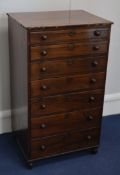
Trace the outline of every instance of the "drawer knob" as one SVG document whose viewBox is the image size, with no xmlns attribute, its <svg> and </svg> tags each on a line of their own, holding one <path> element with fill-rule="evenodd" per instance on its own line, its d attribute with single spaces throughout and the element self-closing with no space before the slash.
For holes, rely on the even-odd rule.
<svg viewBox="0 0 120 175">
<path fill-rule="evenodd" d="M 41 147 L 41 150 L 45 150 L 46 149 L 45 145 L 41 145 L 40 149 Z"/>
<path fill-rule="evenodd" d="M 88 135 L 87 138 L 89 140 L 93 139 L 92 138 L 92 136 Z"/>
<path fill-rule="evenodd" d="M 67 34 L 70 36 L 74 36 L 76 33 L 73 31 L 72 31 Z"/>
<path fill-rule="evenodd" d="M 90 121 L 93 120 L 93 116 L 89 115 L 91 116 L 88 116 L 88 120 Z"/>
<path fill-rule="evenodd" d="M 41 128 L 44 129 L 46 128 L 46 126 L 43 122 L 43 124 L 41 124 Z"/>
<path fill-rule="evenodd" d="M 48 36 L 47 38 L 47 35 L 42 35 L 41 38 L 43 40 L 47 40 Z"/>
<path fill-rule="evenodd" d="M 46 70 L 46 67 L 42 67 L 41 70 L 42 72 L 46 72 L 47 68 Z"/>
<path fill-rule="evenodd" d="M 71 50 L 75 48 L 75 44 L 69 44 L 68 46 L 68 50 L 69 49 Z"/>
<path fill-rule="evenodd" d="M 95 67 L 97 67 L 98 63 L 99 62 L 95 61 L 93 63 L 92 61 L 92 66 Z"/>
<path fill-rule="evenodd" d="M 45 91 L 46 89 L 47 91 L 47 86 L 46 85 L 42 85 L 41 88 L 41 89 Z"/>
<path fill-rule="evenodd" d="M 69 114 L 67 112 L 64 116 L 65 119 L 68 119 L 69 118 Z"/>
<path fill-rule="evenodd" d="M 47 51 L 45 50 L 44 49 L 41 53 L 41 56 L 46 56 L 47 55 Z"/>
<path fill-rule="evenodd" d="M 101 48 L 99 46 L 93 46 L 93 50 L 97 51 Z"/>
<path fill-rule="evenodd" d="M 100 36 L 101 34 L 101 32 L 97 30 L 94 32 L 95 37 L 96 36 Z"/>
<path fill-rule="evenodd" d="M 90 101 L 95 101 L 95 97 L 93 96 L 91 96 L 90 99 Z"/>
<path fill-rule="evenodd" d="M 92 78 L 90 82 L 92 83 L 96 83 L 98 81 L 94 78 Z"/>
<path fill-rule="evenodd" d="M 66 60 L 66 62 L 69 66 L 70 65 L 74 64 L 74 60 L 73 59 L 70 59 Z"/>
<path fill-rule="evenodd" d="M 43 103 L 41 106 L 42 109 L 45 109 L 46 107 L 45 103 L 44 105 Z"/>
</svg>

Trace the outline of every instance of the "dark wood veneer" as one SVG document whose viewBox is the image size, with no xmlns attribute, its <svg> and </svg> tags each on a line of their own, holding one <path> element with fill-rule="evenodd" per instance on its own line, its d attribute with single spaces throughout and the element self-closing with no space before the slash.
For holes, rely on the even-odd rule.
<svg viewBox="0 0 120 175">
<path fill-rule="evenodd" d="M 112 22 L 88 13 L 88 12 L 78 10 L 76 11 L 42 12 L 12 13 L 8 14 L 9 28 L 10 63 L 11 77 L 11 97 L 12 119 L 13 130 L 16 136 L 17 141 L 26 159 L 29 164 L 36 160 L 76 151 L 97 148 L 99 145 L 102 113 L 107 65 L 109 45 L 111 26 Z"/>
<path fill-rule="evenodd" d="M 31 124 L 31 135 L 33 138 L 44 137 L 49 135 L 53 135 L 69 131 L 74 130 L 74 128 L 82 130 L 88 128 L 88 129 L 90 128 L 99 127 L 100 120 L 102 115 L 101 108 L 96 108 L 91 110 L 87 110 L 75 111 L 66 113 L 56 114 L 45 116 L 32 115 Z"/>
<path fill-rule="evenodd" d="M 82 41 L 87 40 L 88 43 L 89 39 L 91 42 L 92 38 L 94 40 L 101 39 L 107 39 L 109 35 L 109 28 L 104 28 L 104 27 L 102 28 L 87 28 L 85 29 L 81 28 L 77 28 L 65 30 L 48 31 L 42 32 L 31 32 L 30 35 L 30 41 L 31 45 L 38 44 L 42 45 L 51 43 L 56 42 L 65 42 Z"/>
<path fill-rule="evenodd" d="M 47 78 L 52 77 L 68 76 L 76 74 L 77 75 L 87 74 L 90 73 L 101 72 L 105 71 L 105 69 L 107 65 L 107 58 L 106 56 L 102 57 L 99 56 L 95 57 L 94 56 L 90 58 L 88 57 L 89 58 L 84 57 L 86 58 L 73 59 L 75 58 L 61 60 L 47 61 L 36 62 L 32 62 L 30 66 L 31 68 L 31 79 L 32 81 L 35 80 Z"/>
<path fill-rule="evenodd" d="M 83 55 L 96 54 L 106 54 L 107 52 L 108 42 L 106 41 L 102 42 L 90 42 L 92 43 L 86 42 L 79 42 L 81 43 L 74 42 L 65 44 L 55 45 L 37 46 L 32 46 L 31 49 L 31 61 L 38 60 L 46 60 L 46 59 L 50 60 L 58 58 L 74 57 L 76 56 L 78 57 Z"/>
<path fill-rule="evenodd" d="M 75 110 L 79 110 L 91 108 L 98 107 L 102 105 L 103 99 L 103 90 L 96 90 L 98 91 L 93 91 L 78 93 L 73 93 L 61 95 L 54 96 L 50 96 L 41 98 L 39 97 L 40 98 L 31 99 L 31 114 L 39 114 L 44 115 L 54 113 L 65 112 Z"/>
<path fill-rule="evenodd" d="M 71 92 L 80 91 L 85 91 L 89 90 L 100 89 L 104 88 L 105 74 L 106 73 L 98 73 L 96 74 L 91 74 L 80 76 L 71 76 L 56 78 L 45 79 L 31 82 L 31 97 L 44 96 L 46 96 L 58 94 Z"/>
<path fill-rule="evenodd" d="M 77 130 L 69 132 L 64 133 L 58 136 L 54 136 L 46 138 L 43 138 L 39 140 L 34 141 L 33 139 L 31 142 L 32 146 L 32 150 L 31 155 L 33 158 L 42 158 L 57 155 L 55 154 L 60 154 L 64 152 L 66 152 L 66 153 L 74 150 L 78 150 L 83 149 L 83 147 L 87 149 L 87 148 L 97 146 L 99 143 L 99 128 L 85 131 Z"/>
<path fill-rule="evenodd" d="M 12 129 L 15 133 L 17 139 L 27 157 L 28 158 L 30 146 L 29 141 L 28 134 L 29 130 L 28 115 L 28 82 L 27 69 L 28 65 L 27 54 L 27 31 L 18 23 L 13 19 L 10 16 L 8 21 L 9 27 L 9 36 L 10 56 L 10 68 L 11 83 L 10 81 L 11 89 L 11 98 L 12 118 Z M 21 123 L 20 121 L 21 119 Z"/>
</svg>

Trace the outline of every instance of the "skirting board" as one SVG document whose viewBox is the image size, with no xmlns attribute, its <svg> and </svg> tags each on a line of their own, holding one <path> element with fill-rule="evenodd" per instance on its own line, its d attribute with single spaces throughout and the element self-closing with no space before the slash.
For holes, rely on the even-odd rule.
<svg viewBox="0 0 120 175">
<path fill-rule="evenodd" d="M 4 111 L 0 111 L 0 134 L 8 132 L 11 132 L 11 110 L 8 110 Z"/>
<path fill-rule="evenodd" d="M 104 104 L 103 112 L 103 116 L 106 116 L 116 114 L 120 114 L 120 93 L 115 93 L 117 94 L 113 94 L 105 95 Z M 11 111 L 9 110 L 5 110 L 7 111 L 0 111 L 0 134 L 4 133 L 11 132 Z"/>
<path fill-rule="evenodd" d="M 103 116 L 106 116 L 116 114 L 120 114 L 120 93 L 114 93 L 116 94 L 111 94 L 105 95 L 104 101 Z"/>
</svg>

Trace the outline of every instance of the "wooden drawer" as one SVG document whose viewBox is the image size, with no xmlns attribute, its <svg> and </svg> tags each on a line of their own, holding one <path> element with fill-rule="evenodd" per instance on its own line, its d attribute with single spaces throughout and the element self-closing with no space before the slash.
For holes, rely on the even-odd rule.
<svg viewBox="0 0 120 175">
<path fill-rule="evenodd" d="M 40 116 L 39 118 L 35 118 L 35 115 L 31 116 L 33 117 L 31 121 L 31 134 L 32 138 L 39 137 L 43 137 L 47 136 L 54 135 L 68 131 L 75 129 L 80 129 L 82 130 L 87 128 L 87 129 L 95 127 L 99 127 L 100 125 L 100 119 L 102 115 L 102 110 L 101 108 L 97 108 L 92 110 L 76 111 L 62 114 L 51 115 L 42 117 Z"/>
<path fill-rule="evenodd" d="M 96 74 L 92 74 L 80 76 L 72 76 L 56 78 L 47 79 L 35 81 L 31 82 L 31 97 L 44 96 L 54 95 L 64 93 L 79 91 L 92 90 L 104 88 L 105 77 L 105 73 L 98 73 Z"/>
<path fill-rule="evenodd" d="M 31 80 L 35 80 L 40 79 L 51 77 L 58 77 L 64 75 L 81 74 L 97 72 L 104 72 L 106 69 L 107 62 L 107 58 L 106 57 L 102 57 L 94 58 L 95 57 L 91 58 L 76 59 L 58 60 L 53 61 L 37 62 L 32 62 L 31 65 Z"/>
<path fill-rule="evenodd" d="M 36 116 L 49 114 L 62 112 L 66 112 L 76 110 L 87 109 L 101 106 L 103 102 L 103 97 L 104 91 L 102 90 L 95 90 L 97 91 L 86 92 L 78 93 L 74 93 L 62 95 L 52 96 L 41 98 L 39 98 L 31 99 L 31 112 L 32 116 L 34 113 Z"/>
<path fill-rule="evenodd" d="M 99 129 L 94 129 L 85 131 L 76 130 L 72 132 L 68 132 L 64 134 L 45 138 L 39 140 L 33 141 L 32 139 L 31 144 L 32 151 L 31 156 L 33 159 L 38 157 L 41 158 L 52 156 L 59 154 L 60 154 L 77 150 L 86 149 L 88 148 L 97 146 L 99 143 Z"/>
<path fill-rule="evenodd" d="M 97 54 L 100 53 L 100 54 L 107 53 L 108 43 L 109 42 L 106 41 L 102 42 L 88 42 L 72 43 L 68 43 L 59 45 L 51 45 L 39 46 L 35 46 L 31 47 L 31 60 L 42 60 L 46 59 L 50 60 L 58 58 L 73 57 L 85 55 Z"/>
<path fill-rule="evenodd" d="M 47 43 L 62 42 L 72 41 L 89 40 L 87 41 L 94 39 L 107 39 L 109 35 L 109 29 L 107 28 L 76 28 L 72 28 L 67 30 L 48 31 L 44 31 L 38 32 L 40 31 L 32 32 L 30 34 L 30 43 L 33 44 L 40 44 L 42 45 Z"/>
</svg>

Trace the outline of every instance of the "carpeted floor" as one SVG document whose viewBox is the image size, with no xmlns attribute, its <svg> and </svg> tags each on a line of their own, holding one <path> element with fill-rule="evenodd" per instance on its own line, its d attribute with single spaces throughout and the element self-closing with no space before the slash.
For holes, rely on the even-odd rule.
<svg viewBox="0 0 120 175">
<path fill-rule="evenodd" d="M 102 130 L 101 141 L 101 145 L 98 154 L 94 155 L 87 153 L 81 152 L 83 153 L 77 153 L 50 159 L 49 159 L 36 163 L 31 170 L 26 168 L 23 162 L 24 162 L 18 149 L 15 144 L 11 134 L 6 134 L 0 135 L 0 175 L 120 175 L 120 115 L 114 115 L 116 116 L 111 116 L 103 118 Z"/>
</svg>

